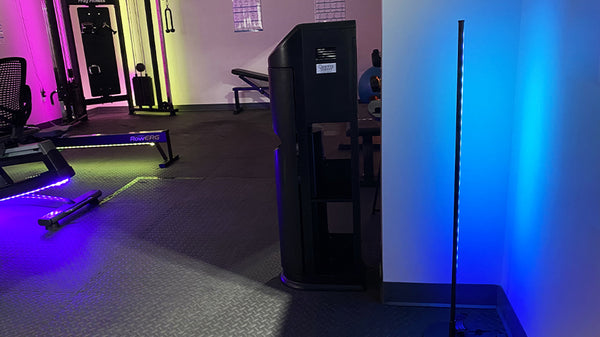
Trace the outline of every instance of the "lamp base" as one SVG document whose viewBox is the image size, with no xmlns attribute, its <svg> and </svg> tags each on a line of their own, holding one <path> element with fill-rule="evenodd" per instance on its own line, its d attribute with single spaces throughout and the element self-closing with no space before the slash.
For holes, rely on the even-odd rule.
<svg viewBox="0 0 600 337">
<path fill-rule="evenodd" d="M 439 322 L 429 325 L 421 337 L 460 337 L 465 336 L 466 328 L 465 330 L 464 324 L 462 320 L 457 320 L 454 325 L 455 331 L 454 335 L 451 335 L 450 328 L 450 323 L 447 321 Z"/>
</svg>

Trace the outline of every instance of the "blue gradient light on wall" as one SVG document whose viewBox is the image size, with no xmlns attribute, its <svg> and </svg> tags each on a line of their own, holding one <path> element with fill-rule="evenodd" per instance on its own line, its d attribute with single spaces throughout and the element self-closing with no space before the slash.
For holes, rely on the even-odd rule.
<svg viewBox="0 0 600 337">
<path fill-rule="evenodd" d="M 540 204 L 545 198 L 544 190 L 547 185 L 544 181 L 552 167 L 546 166 L 553 148 L 550 135 L 554 134 L 553 112 L 556 107 L 555 94 L 558 82 L 554 75 L 560 66 L 557 57 L 557 41 L 558 33 L 555 27 L 558 19 L 543 13 L 542 8 L 537 8 L 540 14 L 535 16 L 539 19 L 529 23 L 527 28 L 530 33 L 522 41 L 523 54 L 528 55 L 521 63 L 520 94 L 517 107 L 520 118 L 517 122 L 515 145 L 515 214 L 518 226 L 515 230 L 513 239 L 518 247 L 533 247 L 537 239 L 537 227 L 543 214 L 539 214 Z"/>
<path fill-rule="evenodd" d="M 516 203 L 519 208 L 518 213 L 522 215 L 529 213 L 531 204 L 537 197 L 537 185 L 544 184 L 540 181 L 548 169 L 545 164 L 549 154 L 552 150 L 548 145 L 552 131 L 552 112 L 556 103 L 553 96 L 556 89 L 555 69 L 560 67 L 557 57 L 557 32 L 552 27 L 556 24 L 546 19 L 531 24 L 532 32 L 521 44 L 525 54 L 529 55 L 521 64 L 521 81 L 519 104 L 517 108 L 520 112 L 517 131 L 517 138 L 515 143 L 517 172 L 518 172 L 516 197 L 520 200 Z"/>
<path fill-rule="evenodd" d="M 536 300 L 531 300 L 539 292 L 540 284 L 545 277 L 541 261 L 545 259 L 541 249 L 545 244 L 544 236 L 549 232 L 543 227 L 550 223 L 548 205 L 552 203 L 550 187 L 554 169 L 553 158 L 560 145 L 555 137 L 558 125 L 556 112 L 561 103 L 557 100 L 561 97 L 559 84 L 568 85 L 557 77 L 561 70 L 559 58 L 561 33 L 559 29 L 561 20 L 558 9 L 552 7 L 552 3 L 539 1 L 530 3 L 524 8 L 523 15 L 519 71 L 516 105 L 515 134 L 513 142 L 512 195 L 509 205 L 509 224 L 507 242 L 509 246 L 507 286 L 508 295 L 519 318 L 527 329 L 529 323 L 537 321 L 538 315 L 533 310 Z"/>
</svg>

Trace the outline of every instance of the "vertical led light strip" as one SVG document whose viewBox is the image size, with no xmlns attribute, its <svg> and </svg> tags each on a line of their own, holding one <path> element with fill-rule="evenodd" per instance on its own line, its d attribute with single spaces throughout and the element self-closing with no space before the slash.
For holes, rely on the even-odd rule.
<svg viewBox="0 0 600 337">
<path fill-rule="evenodd" d="M 460 183 L 460 164 L 461 156 L 462 134 L 463 93 L 464 67 L 464 20 L 458 20 L 458 55 L 457 78 L 456 122 L 455 149 L 454 196 L 453 236 L 452 269 L 450 317 L 449 337 L 455 337 L 457 329 L 456 314 L 456 288 L 457 280 L 458 258 L 459 224 L 459 205 Z"/>
<path fill-rule="evenodd" d="M 60 44 L 62 49 L 62 53 L 64 61 L 66 74 L 68 74 L 68 70 L 73 68 L 69 52 L 68 51 L 68 43 L 66 35 L 66 31 L 64 17 L 60 0 L 53 0 L 54 5 L 55 13 L 60 39 Z M 47 14 L 50 15 L 50 13 Z"/>
</svg>

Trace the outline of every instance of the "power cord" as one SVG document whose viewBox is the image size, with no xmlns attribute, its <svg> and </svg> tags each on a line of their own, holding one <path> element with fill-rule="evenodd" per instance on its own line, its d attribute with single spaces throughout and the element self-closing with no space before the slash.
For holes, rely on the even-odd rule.
<svg viewBox="0 0 600 337">
<path fill-rule="evenodd" d="M 468 315 L 467 313 L 462 313 L 457 316 L 456 327 L 457 332 L 456 336 L 473 336 L 496 337 L 509 337 L 504 331 L 497 329 L 467 329 L 464 325 L 464 321 Z"/>
<path fill-rule="evenodd" d="M 23 29 L 25 33 L 25 39 L 27 43 L 28 49 L 31 59 L 34 70 L 35 71 L 33 71 L 37 79 L 41 89 L 40 94 L 43 100 L 45 101 L 46 96 L 46 92 L 45 90 L 38 71 L 35 60 L 34 61 L 33 54 L 31 44 L 29 38 L 29 36 L 25 22 L 21 0 L 18 0 L 19 10 L 19 12 Z"/>
</svg>

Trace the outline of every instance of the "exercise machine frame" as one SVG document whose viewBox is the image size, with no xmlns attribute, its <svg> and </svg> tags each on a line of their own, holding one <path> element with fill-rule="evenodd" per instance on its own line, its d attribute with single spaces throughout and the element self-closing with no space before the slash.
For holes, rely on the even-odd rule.
<svg viewBox="0 0 600 337">
<path fill-rule="evenodd" d="M 161 168 L 166 168 L 179 159 L 179 155 L 173 155 L 173 153 L 168 129 L 163 130 L 134 132 L 119 134 L 102 134 L 80 135 L 72 136 L 61 138 L 54 138 L 53 141 L 59 150 L 83 148 L 104 147 L 144 145 L 156 147 L 164 161 L 158 166 Z M 167 152 L 161 147 L 160 143 L 165 143 Z"/>
<path fill-rule="evenodd" d="M 170 86 L 162 26 L 162 20 L 160 6 L 160 0 L 156 0 L 159 34 L 161 41 L 161 49 L 164 67 L 167 101 L 162 102 L 162 93 L 154 33 L 151 0 L 144 0 L 148 33 L 154 77 L 154 88 L 158 103 L 157 108 L 149 107 L 134 106 L 132 95 L 132 90 L 125 39 L 121 12 L 118 0 L 44 0 L 45 10 L 53 54 L 57 88 L 51 95 L 51 101 L 54 105 L 54 94 L 63 102 L 67 121 L 72 122 L 76 120 L 87 119 L 86 105 L 127 101 L 130 115 L 136 111 L 167 112 L 173 117 L 178 110 L 174 109 L 171 99 Z M 121 59 L 124 74 L 125 94 L 113 95 L 91 98 L 86 98 L 84 95 L 76 45 L 74 35 L 73 23 L 70 17 L 70 6 L 112 6 L 115 14 Z M 65 46 L 60 42 L 64 40 Z"/>
</svg>

